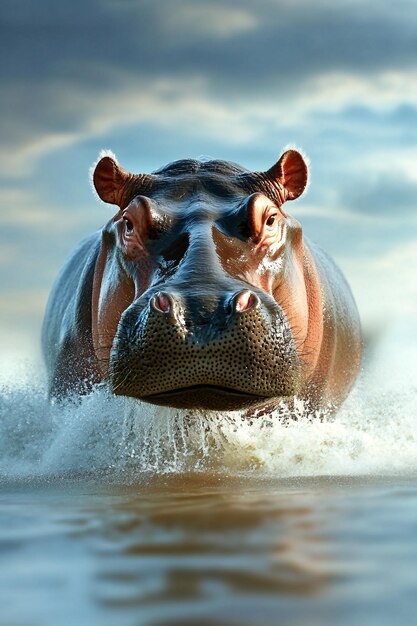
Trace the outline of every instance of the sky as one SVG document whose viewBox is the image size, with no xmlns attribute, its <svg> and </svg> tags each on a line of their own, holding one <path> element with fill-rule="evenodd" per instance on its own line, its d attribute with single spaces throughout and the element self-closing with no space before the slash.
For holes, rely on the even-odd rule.
<svg viewBox="0 0 417 626">
<path fill-rule="evenodd" d="M 310 159 L 310 184 L 306 193 L 286 209 L 301 221 L 305 233 L 333 255 L 352 285 L 366 332 L 376 332 L 403 316 L 417 316 L 417 3 L 413 0 L 315 0 L 73 0 L 64 3 L 53 0 L 2 0 L 0 17 L 1 75 L 0 126 L 0 372 L 11 371 L 17 362 L 38 357 L 40 328 L 46 300 L 55 276 L 73 246 L 86 235 L 103 226 L 113 213 L 113 208 L 100 202 L 91 190 L 88 171 L 102 149 L 112 149 L 126 170 L 146 173 L 179 158 L 206 156 L 234 161 L 253 171 L 268 169 L 288 145 L 299 147 Z"/>
</svg>

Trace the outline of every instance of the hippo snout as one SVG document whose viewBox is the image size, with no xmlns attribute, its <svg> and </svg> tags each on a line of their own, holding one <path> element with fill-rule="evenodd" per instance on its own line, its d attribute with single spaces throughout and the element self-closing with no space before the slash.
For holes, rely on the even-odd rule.
<svg viewBox="0 0 417 626">
<path fill-rule="evenodd" d="M 110 364 L 110 382 L 114 394 L 131 396 L 152 403 L 182 408 L 235 409 L 251 406 L 272 398 L 296 395 L 301 386 L 300 361 L 288 322 L 277 304 L 271 299 L 267 307 L 253 290 L 244 288 L 228 294 L 214 302 L 208 297 L 185 297 L 168 290 L 155 292 L 144 305 L 143 300 L 130 306 L 122 316 L 111 353 Z"/>
</svg>

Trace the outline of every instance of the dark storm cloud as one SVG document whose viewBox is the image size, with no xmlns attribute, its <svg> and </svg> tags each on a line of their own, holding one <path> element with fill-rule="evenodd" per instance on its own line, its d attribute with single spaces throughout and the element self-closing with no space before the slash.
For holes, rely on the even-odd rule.
<svg viewBox="0 0 417 626">
<path fill-rule="evenodd" d="M 113 93 L 116 107 L 118 90 L 132 82 L 139 83 L 145 92 L 156 78 L 168 76 L 175 79 L 197 76 L 207 81 L 208 93 L 225 100 L 230 96 L 263 100 L 279 98 L 283 89 L 303 93 L 305 79 L 333 71 L 346 71 L 364 74 L 390 69 L 403 71 L 415 66 L 417 47 L 417 5 L 399 2 L 395 7 L 381 1 L 376 12 L 374 3 L 359 3 L 349 0 L 340 3 L 276 2 L 268 0 L 233 2 L 186 2 L 182 0 L 146 1 L 75 0 L 63 3 L 50 0 L 40 2 L 5 0 L 2 4 L 2 63 L 0 73 L 5 98 L 0 113 L 3 140 L 8 144 L 30 142 L 33 133 L 69 131 L 81 127 L 84 113 L 82 101 L 77 107 L 77 95 L 85 93 L 89 100 Z"/>
<path fill-rule="evenodd" d="M 306 75 L 331 69 L 342 69 L 362 71 L 414 66 L 417 49 L 417 6 L 407 2 L 401 11 L 381 1 L 376 11 L 374 3 L 361 3 L 360 12 L 349 2 L 332 3 L 278 2 L 263 0 L 256 2 L 196 2 L 177 0 L 131 2 L 124 0 L 117 2 L 102 0 L 74 0 L 70 3 L 58 3 L 52 0 L 35 3 L 6 0 L 2 5 L 3 24 L 2 41 L 9 63 L 3 64 L 2 75 L 15 80 L 22 77 L 31 81 L 65 77 L 106 82 L 106 67 L 153 75 L 157 72 L 199 72 L 234 88 L 248 88 L 248 81 L 266 85 L 282 77 L 295 81 Z M 203 21 L 208 7 L 218 14 L 217 22 L 207 28 Z M 218 30 L 223 19 L 230 21 L 230 36 L 225 36 L 228 27 Z M 238 24 L 243 10 L 247 16 L 249 23 Z M 186 19 L 189 11 L 194 11 L 195 20 Z"/>
</svg>

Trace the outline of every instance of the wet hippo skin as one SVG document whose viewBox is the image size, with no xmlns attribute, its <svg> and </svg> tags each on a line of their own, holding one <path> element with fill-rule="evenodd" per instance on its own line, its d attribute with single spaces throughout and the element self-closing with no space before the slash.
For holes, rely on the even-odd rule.
<svg viewBox="0 0 417 626">
<path fill-rule="evenodd" d="M 359 317 L 350 289 L 335 263 L 317 246 L 305 239 L 300 223 L 287 213 L 288 202 L 300 197 L 307 183 L 308 171 L 301 153 L 288 149 L 273 167 L 264 172 L 249 172 L 235 164 L 224 161 L 179 160 L 149 175 L 128 174 L 117 162 L 114 155 L 104 154 L 93 171 L 93 182 L 100 199 L 117 207 L 115 216 L 102 229 L 82 242 L 66 263 L 52 289 L 43 325 L 43 349 L 48 371 L 50 397 L 61 398 L 69 394 L 89 392 L 97 382 L 106 381 L 113 393 L 173 407 L 226 410 L 273 406 L 283 399 L 302 398 L 315 407 L 336 407 L 345 399 L 359 371 L 362 344 Z"/>
</svg>

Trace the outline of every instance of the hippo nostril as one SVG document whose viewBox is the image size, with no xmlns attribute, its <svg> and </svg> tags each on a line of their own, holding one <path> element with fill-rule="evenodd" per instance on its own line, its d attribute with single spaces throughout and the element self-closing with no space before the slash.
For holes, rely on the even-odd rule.
<svg viewBox="0 0 417 626">
<path fill-rule="evenodd" d="M 249 290 L 245 289 L 237 294 L 234 299 L 234 308 L 236 312 L 244 312 L 252 308 L 258 303 L 259 299 L 254 293 Z"/>
<path fill-rule="evenodd" d="M 166 293 L 162 292 L 158 292 L 151 300 L 151 304 L 155 310 L 164 313 L 169 313 L 172 307 L 172 301 L 171 297 Z"/>
</svg>

